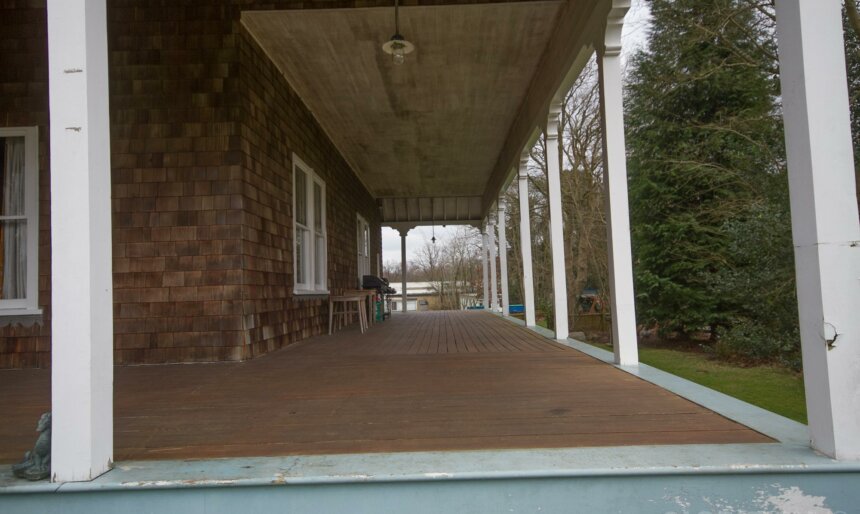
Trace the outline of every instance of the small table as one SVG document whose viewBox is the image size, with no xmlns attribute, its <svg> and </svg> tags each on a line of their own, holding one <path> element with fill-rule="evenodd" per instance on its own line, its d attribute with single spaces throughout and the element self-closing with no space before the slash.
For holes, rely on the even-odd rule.
<svg viewBox="0 0 860 514">
<path fill-rule="evenodd" d="M 358 314 L 362 335 L 369 327 L 369 320 L 372 320 L 372 298 L 375 292 L 367 290 L 356 290 L 352 291 L 346 291 L 341 295 L 331 295 L 329 298 L 329 336 L 333 333 L 335 319 L 335 315 L 340 317 L 338 321 L 350 314 Z M 335 312 L 336 306 L 340 304 L 344 309 L 340 312 Z M 350 304 L 354 304 L 355 308 L 354 310 L 348 308 Z"/>
<path fill-rule="evenodd" d="M 374 298 L 377 294 L 375 290 L 360 289 L 358 290 L 348 290 L 344 292 L 344 295 L 351 295 L 362 296 L 366 302 L 367 312 L 365 318 L 365 326 L 368 327 L 374 323 Z"/>
</svg>

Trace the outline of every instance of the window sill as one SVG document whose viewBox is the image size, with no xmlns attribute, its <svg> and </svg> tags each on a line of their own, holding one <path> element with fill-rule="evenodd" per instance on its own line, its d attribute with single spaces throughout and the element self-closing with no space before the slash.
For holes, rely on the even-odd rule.
<svg viewBox="0 0 860 514">
<path fill-rule="evenodd" d="M 0 327 L 6 326 L 17 325 L 28 327 L 32 326 L 36 324 L 41 324 L 43 320 L 42 317 L 43 311 L 40 309 L 0 309 Z"/>
<path fill-rule="evenodd" d="M 326 297 L 330 295 L 329 290 L 294 290 L 293 293 L 294 296 L 311 297 Z"/>
</svg>

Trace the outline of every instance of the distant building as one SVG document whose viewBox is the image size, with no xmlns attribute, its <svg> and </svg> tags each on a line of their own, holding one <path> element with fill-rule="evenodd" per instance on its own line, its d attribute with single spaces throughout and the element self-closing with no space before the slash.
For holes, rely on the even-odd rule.
<svg viewBox="0 0 860 514">
<path fill-rule="evenodd" d="M 443 285 L 439 282 L 407 282 L 407 311 L 416 311 L 437 310 L 441 308 L 441 302 L 439 292 Z M 463 298 L 468 297 L 473 299 L 477 296 L 473 293 L 463 293 L 462 290 L 468 290 L 470 286 L 466 283 L 458 282 L 456 286 L 460 288 L 461 294 L 460 308 L 465 308 L 465 306 L 474 304 L 474 302 L 469 302 L 463 303 Z M 398 295 L 392 295 L 392 311 L 401 311 L 402 296 Z M 455 285 L 450 282 L 446 282 L 443 287 L 449 291 L 454 289 Z"/>
<path fill-rule="evenodd" d="M 407 282 L 407 311 L 424 311 L 439 307 L 439 300 L 438 293 L 433 282 Z M 392 297 L 392 310 L 398 312 L 402 310 L 402 296 L 398 295 Z"/>
</svg>

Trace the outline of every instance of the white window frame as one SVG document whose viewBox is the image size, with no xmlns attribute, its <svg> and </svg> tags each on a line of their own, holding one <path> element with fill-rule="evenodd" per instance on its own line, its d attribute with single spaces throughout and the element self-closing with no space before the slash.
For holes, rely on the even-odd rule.
<svg viewBox="0 0 860 514">
<path fill-rule="evenodd" d="M 293 193 L 292 209 L 293 217 L 293 258 L 294 295 L 313 295 L 328 294 L 327 265 L 326 184 L 310 166 L 294 153 L 292 157 Z M 304 269 L 305 282 L 298 282 L 299 273 L 297 256 L 299 231 L 296 214 L 297 203 L 296 198 L 296 172 L 297 168 L 306 175 L 306 192 L 307 225 L 305 228 L 310 234 L 309 240 L 303 245 L 305 250 Z M 321 192 L 321 234 L 316 229 L 316 210 L 314 190 L 314 185 L 319 185 Z M 321 255 L 317 255 L 316 248 L 316 238 L 321 236 L 323 240 Z M 319 271 L 319 280 L 316 281 L 317 271 Z"/>
<path fill-rule="evenodd" d="M 357 268 L 359 289 L 362 285 L 363 275 L 371 275 L 371 241 L 370 226 L 364 217 L 357 213 L 356 239 L 357 245 Z"/>
<path fill-rule="evenodd" d="M 24 215 L 27 225 L 26 235 L 27 239 L 27 271 L 26 298 L 22 299 L 6 300 L 0 299 L 0 316 L 40 315 L 42 311 L 38 305 L 39 286 L 38 282 L 39 272 L 39 258 L 38 254 L 39 244 L 39 160 L 38 156 L 39 142 L 39 129 L 36 125 L 31 127 L 0 127 L 0 138 L 15 137 L 24 137 L 25 143 L 25 204 Z M 12 218 L 0 216 L 0 220 Z"/>
</svg>

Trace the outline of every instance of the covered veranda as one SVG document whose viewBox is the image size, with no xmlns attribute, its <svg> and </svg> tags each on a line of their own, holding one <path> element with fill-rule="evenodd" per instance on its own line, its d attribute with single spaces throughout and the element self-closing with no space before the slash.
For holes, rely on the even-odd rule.
<svg viewBox="0 0 860 514">
<path fill-rule="evenodd" d="M 424 451 L 447 451 L 682 444 L 773 443 L 772 439 L 661 388 L 497 316 L 476 310 L 400 314 L 362 334 L 355 328 L 313 338 L 249 362 L 117 367 L 115 387 L 115 457 L 121 461 Z M 6 421 L 0 429 L 0 463 L 16 462 L 32 443 L 32 419 L 50 408 L 49 370 L 23 370 L 0 373 L 0 407 Z"/>
<path fill-rule="evenodd" d="M 247 363 L 114 369 L 112 359 L 110 248 L 110 174 L 107 106 L 73 99 L 108 97 L 104 12 L 95 1 L 49 1 L 51 75 L 52 161 L 69 163 L 53 173 L 53 366 L 50 372 L 24 371 L 3 399 L 13 412 L 43 410 L 48 400 L 54 413 L 53 480 L 58 483 L 92 480 L 112 468 L 115 460 L 165 458 L 236 456 L 330 453 L 688 444 L 741 443 L 756 451 L 714 449 L 697 454 L 720 464 L 714 473 L 739 469 L 726 456 L 744 455 L 743 472 L 829 465 L 831 457 L 853 462 L 860 457 L 858 357 L 860 289 L 842 285 L 856 281 L 858 228 L 847 107 L 847 95 L 831 89 L 845 77 L 836 56 L 842 55 L 837 1 L 782 0 L 778 5 L 803 344 L 812 447 L 829 457 L 817 457 L 806 443 L 798 444 L 797 427 L 728 401 L 739 423 L 666 391 L 675 382 L 664 377 L 659 387 L 632 376 L 652 373 L 638 364 L 627 203 L 620 50 L 620 35 L 628 2 L 622 0 L 560 1 L 412 8 L 403 10 L 404 35 L 417 42 L 416 60 L 399 77 L 380 72 L 377 40 L 367 35 L 389 30 L 390 10 L 360 9 L 250 13 L 241 20 L 285 76 L 378 201 L 384 223 L 406 233 L 416 225 L 467 223 L 483 227 L 487 244 L 487 298 L 502 298 L 487 306 L 504 316 L 507 303 L 505 269 L 495 270 L 496 238 L 505 255 L 505 230 L 497 222 L 500 192 L 513 180 L 519 181 L 522 221 L 526 329 L 489 313 L 400 316 L 361 337 L 353 332 L 314 339 Z M 552 241 L 563 242 L 558 161 L 552 154 L 558 135 L 558 100 L 595 51 L 599 68 L 605 147 L 614 355 L 596 361 L 569 347 L 566 318 L 557 318 L 552 341 L 534 335 L 535 309 L 531 293 L 527 180 L 523 154 L 544 130 L 548 140 Z M 562 244 L 553 244 L 555 312 L 567 312 Z M 653 461 L 694 474 L 697 460 L 652 457 Z M 1 457 L 11 461 L 24 443 L 21 435 Z M 525 35 L 515 50 L 499 44 L 511 34 Z M 607 462 L 645 453 L 613 449 Z M 432 84 L 452 86 L 452 92 L 421 92 Z M 155 380 L 176 384 L 162 393 L 151 390 Z M 481 469 L 480 459 L 458 468 L 474 472 Z M 230 393 L 245 388 L 231 411 Z M 463 55 L 471 66 L 454 67 Z M 638 471 L 653 469 L 637 460 Z M 357 474 L 339 479 L 361 481 Z M 708 397 L 698 389 L 691 397 Z"/>
</svg>

